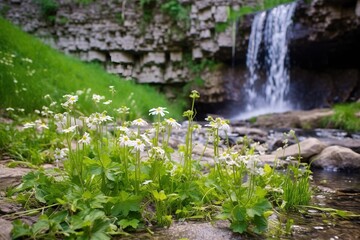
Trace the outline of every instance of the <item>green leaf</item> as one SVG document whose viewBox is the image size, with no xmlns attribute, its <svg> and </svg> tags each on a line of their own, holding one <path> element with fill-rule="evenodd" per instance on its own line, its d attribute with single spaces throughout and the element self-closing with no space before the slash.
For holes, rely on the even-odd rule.
<svg viewBox="0 0 360 240">
<path fill-rule="evenodd" d="M 255 215 L 260 216 L 261 214 L 261 212 L 260 212 L 255 209 L 254 209 L 250 208 L 252 209 L 247 209 L 246 212 L 249 217 L 253 218 Z"/>
<path fill-rule="evenodd" d="M 12 222 L 13 228 L 11 232 L 12 234 L 12 238 L 14 239 L 27 236 L 29 237 L 32 236 L 32 233 L 30 228 L 28 224 L 24 223 L 20 220 L 16 220 Z"/>
<path fill-rule="evenodd" d="M 35 223 L 32 227 L 32 230 L 35 235 L 40 233 L 43 232 L 47 231 L 49 228 L 49 221 L 47 216 L 46 215 L 42 215 L 40 220 Z"/>
<path fill-rule="evenodd" d="M 156 201 L 162 201 L 166 199 L 167 199 L 167 197 L 164 191 L 165 190 L 161 190 L 159 193 L 157 190 L 153 190 L 152 193 Z"/>
<path fill-rule="evenodd" d="M 124 229 L 130 226 L 135 229 L 138 227 L 140 221 L 137 219 L 133 219 L 129 220 L 127 219 L 123 219 L 119 221 L 118 220 L 118 224 L 123 228 L 121 229 Z"/>
<path fill-rule="evenodd" d="M 128 216 L 130 211 L 138 212 L 140 209 L 141 198 L 139 196 L 131 195 L 128 193 L 124 191 L 122 191 L 118 197 L 114 197 L 109 200 L 109 201 L 113 203 L 114 205 L 111 212 L 112 216 L 116 216 L 121 215 L 124 217 Z"/>
<path fill-rule="evenodd" d="M 253 232 L 260 233 L 264 232 L 267 228 L 267 223 L 268 223 L 266 218 L 263 216 L 255 216 L 253 222 L 255 226 L 254 230 L 255 231 Z"/>
<path fill-rule="evenodd" d="M 230 228 L 234 231 L 232 232 L 242 233 L 246 230 L 248 226 L 246 222 L 244 221 L 235 221 L 237 222 L 232 222 L 230 226 Z"/>
<path fill-rule="evenodd" d="M 246 211 L 245 207 L 244 207 L 237 205 L 236 205 L 233 210 L 232 213 L 233 219 L 236 221 L 244 221 L 246 218 Z"/>
<path fill-rule="evenodd" d="M 266 199 L 265 198 L 256 203 L 253 207 L 254 211 L 255 209 L 256 211 L 261 213 L 260 215 L 262 215 L 262 213 L 268 210 L 272 208 L 272 206 L 270 202 Z"/>
</svg>

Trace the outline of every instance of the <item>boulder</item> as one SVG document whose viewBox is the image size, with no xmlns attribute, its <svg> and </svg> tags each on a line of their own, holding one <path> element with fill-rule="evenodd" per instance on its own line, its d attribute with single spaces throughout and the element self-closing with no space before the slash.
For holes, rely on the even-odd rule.
<svg viewBox="0 0 360 240">
<path fill-rule="evenodd" d="M 27 174 L 32 169 L 22 168 L 11 168 L 5 167 L 2 165 L 0 165 L 0 190 L 4 190 L 10 187 L 15 186 L 19 184 L 23 176 Z"/>
<path fill-rule="evenodd" d="M 351 170 L 360 169 L 360 154 L 354 152 L 351 149 L 339 146 L 332 146 L 325 148 L 322 152 L 311 158 L 312 166 L 316 167 L 335 171 L 339 169 L 344 170 Z"/>
<path fill-rule="evenodd" d="M 306 162 L 313 156 L 320 153 L 326 146 L 324 143 L 319 140 L 315 138 L 309 138 L 299 143 L 300 147 L 300 153 L 298 144 L 294 144 L 289 146 L 282 150 L 278 150 L 273 152 L 272 154 L 275 154 L 279 156 L 279 158 L 293 157 L 297 158 L 298 156 L 300 154 L 302 160 Z"/>
<path fill-rule="evenodd" d="M 0 218 L 0 230 L 1 228 L 0 235 L 0 239 L 3 240 L 9 240 L 11 239 L 11 235 L 10 235 L 12 228 L 12 223 L 10 221 Z"/>
</svg>

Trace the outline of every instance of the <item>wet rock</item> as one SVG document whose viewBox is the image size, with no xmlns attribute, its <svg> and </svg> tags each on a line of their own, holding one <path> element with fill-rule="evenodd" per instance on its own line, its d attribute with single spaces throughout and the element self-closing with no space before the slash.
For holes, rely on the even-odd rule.
<svg viewBox="0 0 360 240">
<path fill-rule="evenodd" d="M 360 153 L 360 139 L 346 138 L 328 138 L 320 140 L 329 146 L 339 146 L 348 148 L 352 150 L 357 153 Z"/>
<path fill-rule="evenodd" d="M 333 111 L 330 109 L 315 109 L 308 111 L 294 111 L 283 113 L 277 113 L 265 115 L 257 117 L 256 121 L 253 125 L 257 127 L 274 128 L 297 128 L 310 129 L 314 128 L 321 127 L 322 123 L 321 123 L 324 118 L 332 115 Z"/>
<path fill-rule="evenodd" d="M 315 138 L 309 138 L 299 143 L 300 147 L 300 153 L 298 144 L 294 144 L 287 147 L 283 150 L 273 151 L 275 152 L 272 153 L 277 155 L 281 158 L 285 158 L 290 156 L 296 158 L 300 155 L 302 159 L 302 161 L 307 161 L 313 156 L 321 152 L 326 146 L 326 145 L 319 140 Z"/>
<path fill-rule="evenodd" d="M 7 188 L 18 185 L 20 182 L 23 176 L 32 170 L 25 168 L 9 168 L 2 165 L 0 165 L 0 190 L 4 190 Z"/>
<path fill-rule="evenodd" d="M 180 224 L 174 224 L 168 229 L 163 231 L 161 235 L 164 235 L 159 239 L 174 240 L 182 239 L 201 240 L 208 239 L 225 240 L 236 239 L 234 234 L 229 230 L 227 222 L 219 222 L 214 224 L 208 223 L 196 223 L 187 222 Z"/>
<path fill-rule="evenodd" d="M 332 146 L 325 148 L 322 152 L 311 158 L 312 166 L 316 167 L 335 171 L 339 169 L 346 170 L 351 170 L 360 169 L 360 154 L 355 152 L 350 149 L 339 146 Z"/>
</svg>

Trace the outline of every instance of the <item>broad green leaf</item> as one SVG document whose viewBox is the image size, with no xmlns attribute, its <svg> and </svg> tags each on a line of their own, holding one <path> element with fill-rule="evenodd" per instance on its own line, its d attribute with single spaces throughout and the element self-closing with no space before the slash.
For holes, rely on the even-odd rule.
<svg viewBox="0 0 360 240">
<path fill-rule="evenodd" d="M 232 232 L 242 233 L 246 230 L 248 226 L 246 222 L 244 221 L 238 222 L 240 221 L 235 221 L 237 222 L 232 222 L 230 226 L 230 228 L 234 231 Z"/>
<path fill-rule="evenodd" d="M 246 217 L 246 211 L 245 207 L 242 207 L 238 205 L 236 205 L 233 210 L 232 213 L 232 217 L 233 215 L 234 220 L 239 221 L 245 221 Z"/>
<path fill-rule="evenodd" d="M 135 229 L 138 227 L 140 221 L 137 219 L 130 219 L 132 220 L 127 219 L 123 219 L 119 221 L 118 220 L 118 224 L 123 228 L 121 229 L 124 229 L 130 226 Z"/>
<path fill-rule="evenodd" d="M 42 215 L 40 220 L 38 221 L 34 224 L 33 223 L 32 230 L 35 235 L 36 234 L 47 231 L 49 228 L 49 223 L 48 219 L 46 215 Z"/>
<path fill-rule="evenodd" d="M 140 207 L 141 199 L 139 196 L 131 195 L 124 191 L 122 191 L 118 197 L 114 197 L 109 200 L 109 201 L 113 203 L 114 205 L 111 212 L 112 216 L 116 216 L 121 215 L 124 217 L 128 216 L 129 212 L 132 211 L 136 212 L 140 210 Z"/>
<path fill-rule="evenodd" d="M 260 212 L 255 209 L 254 209 L 250 208 L 252 209 L 247 209 L 246 212 L 248 216 L 252 218 L 256 215 L 260 216 L 261 214 L 261 212 Z"/>
<path fill-rule="evenodd" d="M 267 226 L 267 219 L 265 217 L 261 216 L 255 216 L 253 222 L 255 226 L 254 231 L 254 232 L 259 233 L 260 233 L 264 232 L 267 228 L 268 224 Z"/>
<path fill-rule="evenodd" d="M 159 193 L 157 190 L 153 190 L 155 191 L 152 191 L 152 193 L 156 201 L 162 201 L 166 199 L 167 199 L 167 197 L 164 191 L 165 190 L 161 190 Z"/>
<path fill-rule="evenodd" d="M 27 236 L 29 237 L 32 236 L 32 233 L 30 228 L 28 224 L 24 223 L 20 220 L 16 220 L 12 222 L 13 228 L 11 232 L 12 234 L 12 238 L 14 239 Z"/>
</svg>

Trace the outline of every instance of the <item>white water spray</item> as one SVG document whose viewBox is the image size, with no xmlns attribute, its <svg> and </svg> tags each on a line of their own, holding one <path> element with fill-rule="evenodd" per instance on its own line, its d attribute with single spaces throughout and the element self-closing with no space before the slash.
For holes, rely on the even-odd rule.
<svg viewBox="0 0 360 240">
<path fill-rule="evenodd" d="M 287 55 L 288 51 L 287 36 L 287 32 L 292 23 L 292 18 L 296 6 L 296 2 L 285 5 L 281 5 L 266 12 L 259 12 L 254 18 L 250 35 L 246 62 L 249 73 L 245 87 L 247 102 L 245 113 L 236 116 L 235 119 L 243 119 L 262 114 L 273 112 L 283 112 L 292 109 L 291 102 L 285 98 L 289 90 L 289 83 L 290 81 L 287 66 Z M 265 67 L 266 81 L 263 85 L 259 87 L 259 71 L 261 67 Z M 263 43 L 265 59 L 260 59 L 260 50 Z M 264 65 L 259 65 L 261 61 Z"/>
</svg>

